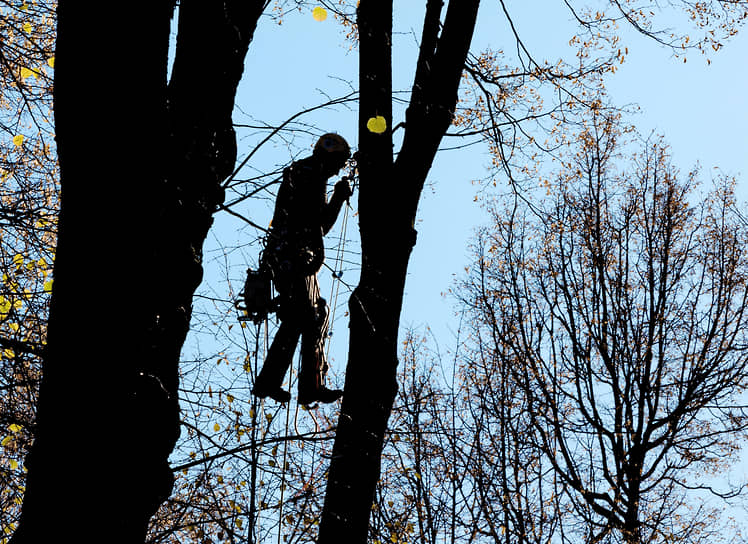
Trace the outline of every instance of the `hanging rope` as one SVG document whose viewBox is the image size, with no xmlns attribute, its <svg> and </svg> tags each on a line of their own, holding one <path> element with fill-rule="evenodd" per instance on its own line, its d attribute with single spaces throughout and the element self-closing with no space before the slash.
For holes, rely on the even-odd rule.
<svg viewBox="0 0 748 544">
<path fill-rule="evenodd" d="M 281 543 L 283 520 L 283 509 L 286 484 L 286 476 L 287 460 L 288 444 L 289 440 L 287 438 L 289 435 L 290 402 L 286 408 L 285 429 L 285 437 L 283 449 L 283 456 L 281 470 L 281 482 L 280 491 L 279 510 L 278 529 L 277 544 Z M 289 375 L 289 389 L 291 385 L 291 378 Z"/>
<path fill-rule="evenodd" d="M 342 275 L 342 259 L 344 255 L 346 240 L 346 236 L 348 217 L 350 205 L 349 204 L 345 207 L 342 226 L 336 254 L 335 267 L 332 273 L 333 279 L 330 296 L 331 304 L 331 310 L 330 323 L 334 328 L 335 318 Z M 328 344 L 326 348 L 326 358 L 329 358 L 331 344 L 330 340 L 334 332 L 331 326 L 331 330 L 328 335 Z"/>
</svg>

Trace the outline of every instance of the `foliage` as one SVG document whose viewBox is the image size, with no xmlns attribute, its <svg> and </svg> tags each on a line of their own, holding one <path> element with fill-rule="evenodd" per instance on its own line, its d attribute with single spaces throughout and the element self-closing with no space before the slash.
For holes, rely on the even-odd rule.
<svg viewBox="0 0 748 544">
<path fill-rule="evenodd" d="M 0 528 L 4 537 L 13 530 L 19 514 L 25 479 L 23 460 L 33 437 L 41 355 L 45 339 L 47 307 L 52 283 L 51 272 L 54 255 L 58 178 L 51 115 L 51 77 L 54 65 L 55 2 L 30 2 L 12 1 L 0 3 L 0 276 L 0 426 L 1 447 L 0 452 Z"/>
</svg>

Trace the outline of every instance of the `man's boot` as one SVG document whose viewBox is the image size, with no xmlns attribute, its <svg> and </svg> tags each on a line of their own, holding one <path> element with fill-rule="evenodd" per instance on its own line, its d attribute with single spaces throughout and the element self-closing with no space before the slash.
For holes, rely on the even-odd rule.
<svg viewBox="0 0 748 544">
<path fill-rule="evenodd" d="M 299 387 L 297 400 L 300 405 L 309 405 L 318 402 L 327 404 L 334 402 L 341 398 L 343 394 L 343 391 L 339 389 L 330 389 L 323 385 L 305 385 L 302 374 L 299 377 Z"/>
<path fill-rule="evenodd" d="M 260 380 L 258 378 L 251 392 L 258 398 L 264 398 L 268 397 L 280 403 L 285 403 L 290 401 L 291 397 L 290 393 L 279 386 L 272 387 L 261 384 Z"/>
<path fill-rule="evenodd" d="M 326 403 L 331 403 L 336 401 L 342 397 L 343 391 L 339 389 L 330 389 L 325 386 L 325 378 L 328 368 L 324 358 L 324 353 L 320 351 L 316 351 L 316 353 L 304 353 L 302 348 L 302 368 L 299 374 L 298 385 L 298 395 L 297 400 L 300 405 L 309 405 L 317 402 Z M 304 355 L 307 356 L 305 360 Z"/>
</svg>

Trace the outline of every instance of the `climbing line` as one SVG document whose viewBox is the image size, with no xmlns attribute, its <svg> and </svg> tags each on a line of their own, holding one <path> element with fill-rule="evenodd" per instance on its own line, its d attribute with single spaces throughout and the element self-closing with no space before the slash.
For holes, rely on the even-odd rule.
<svg viewBox="0 0 748 544">
<path fill-rule="evenodd" d="M 350 205 L 347 205 L 345 208 L 342 226 L 337 248 L 335 263 L 335 269 L 332 273 L 333 279 L 330 296 L 331 302 L 331 311 L 330 320 L 331 328 L 334 327 L 336 313 L 342 274 L 342 259 L 344 255 L 345 247 L 347 236 L 346 237 L 348 218 Z M 328 334 L 328 343 L 326 349 L 326 360 L 329 356 L 331 344 L 332 330 Z"/>
<path fill-rule="evenodd" d="M 287 464 L 288 444 L 289 440 L 284 440 L 283 451 L 283 456 L 281 470 L 281 479 L 279 505 L 278 524 L 278 529 L 277 544 L 281 544 L 283 517 L 283 508 L 286 483 L 286 472 Z M 290 401 L 286 407 L 285 430 L 284 437 L 289 437 L 290 406 Z M 292 381 L 291 375 L 289 373 L 289 389 L 291 389 Z"/>
</svg>

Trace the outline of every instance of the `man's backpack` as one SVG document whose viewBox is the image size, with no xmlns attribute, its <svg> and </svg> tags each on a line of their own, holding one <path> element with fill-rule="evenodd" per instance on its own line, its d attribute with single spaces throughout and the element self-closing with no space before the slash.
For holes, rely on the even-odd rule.
<svg viewBox="0 0 748 544">
<path fill-rule="evenodd" d="M 253 321 L 256 325 L 267 318 L 268 314 L 274 311 L 273 304 L 271 280 L 273 275 L 267 266 L 261 263 L 259 269 L 255 270 L 248 268 L 245 283 L 243 289 L 240 294 L 241 298 L 236 304 L 237 308 L 246 314 L 239 319 L 243 321 Z"/>
</svg>

